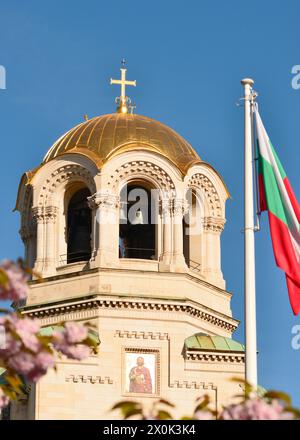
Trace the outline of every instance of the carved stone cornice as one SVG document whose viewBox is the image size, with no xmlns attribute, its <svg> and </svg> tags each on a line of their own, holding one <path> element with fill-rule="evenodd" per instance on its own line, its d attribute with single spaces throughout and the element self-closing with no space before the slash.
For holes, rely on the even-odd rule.
<svg viewBox="0 0 300 440">
<path fill-rule="evenodd" d="M 211 363 L 209 362 L 232 363 L 238 363 L 240 364 L 245 362 L 245 354 L 242 352 L 238 352 L 234 353 L 234 352 L 229 353 L 221 352 L 213 352 L 206 351 L 208 352 L 200 351 L 198 352 L 186 351 L 185 356 L 185 360 L 191 361 L 206 362 Z"/>
<path fill-rule="evenodd" d="M 72 374 L 65 377 L 65 382 L 81 383 L 102 384 L 109 384 L 109 385 L 113 384 L 113 380 L 108 376 L 103 376 L 105 377 L 100 376 L 90 375 L 74 375 Z"/>
<path fill-rule="evenodd" d="M 223 231 L 226 220 L 224 218 L 216 217 L 205 217 L 203 220 L 203 227 L 204 231 L 209 232 L 217 232 L 219 233 Z"/>
<path fill-rule="evenodd" d="M 185 304 L 163 303 L 159 301 L 155 302 L 142 300 L 124 300 L 102 299 L 95 299 L 88 301 L 84 301 L 73 304 L 64 304 L 53 306 L 50 305 L 45 308 L 40 308 L 36 310 L 26 310 L 25 306 L 23 312 L 33 317 L 43 320 L 43 325 L 53 322 L 58 322 L 62 320 L 72 319 L 73 314 L 77 319 L 80 312 L 80 319 L 88 319 L 97 316 L 97 310 L 102 309 L 122 309 L 146 311 L 175 312 L 182 313 L 201 320 L 220 328 L 233 332 L 238 327 L 238 322 L 232 318 L 225 318 L 211 311 L 204 307 Z"/>
</svg>

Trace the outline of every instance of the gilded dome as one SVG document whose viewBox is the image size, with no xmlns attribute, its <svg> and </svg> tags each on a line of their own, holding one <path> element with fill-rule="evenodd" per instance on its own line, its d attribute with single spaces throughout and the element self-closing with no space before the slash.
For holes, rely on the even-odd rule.
<svg viewBox="0 0 300 440">
<path fill-rule="evenodd" d="M 46 155 L 43 162 L 45 163 L 56 157 L 69 153 L 79 153 L 88 157 L 96 163 L 99 168 L 108 160 L 112 157 L 126 151 L 139 150 L 146 150 L 154 152 L 167 158 L 172 162 L 185 174 L 187 170 L 192 164 L 200 162 L 200 158 L 188 142 L 171 128 L 155 120 L 141 115 L 131 114 L 115 113 L 96 117 L 83 122 L 71 129 L 55 142 Z"/>
</svg>

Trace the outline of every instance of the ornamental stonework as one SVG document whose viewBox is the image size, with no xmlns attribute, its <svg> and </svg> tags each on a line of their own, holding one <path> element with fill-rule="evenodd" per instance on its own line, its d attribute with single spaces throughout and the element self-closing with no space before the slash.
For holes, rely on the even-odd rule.
<svg viewBox="0 0 300 440">
<path fill-rule="evenodd" d="M 192 175 L 188 183 L 188 188 L 197 188 L 202 190 L 205 196 L 209 206 L 209 211 L 212 217 L 222 217 L 222 211 L 221 202 L 218 194 L 216 189 L 210 179 L 206 175 L 199 173 L 195 173 L 197 174 Z"/>
<path fill-rule="evenodd" d="M 132 161 L 123 165 L 116 169 L 107 185 L 112 188 L 116 192 L 121 182 L 126 181 L 130 177 L 140 177 L 145 176 L 150 178 L 154 182 L 158 184 L 161 189 L 169 191 L 173 190 L 175 187 L 174 183 L 169 175 L 159 166 L 147 161 Z"/>
</svg>

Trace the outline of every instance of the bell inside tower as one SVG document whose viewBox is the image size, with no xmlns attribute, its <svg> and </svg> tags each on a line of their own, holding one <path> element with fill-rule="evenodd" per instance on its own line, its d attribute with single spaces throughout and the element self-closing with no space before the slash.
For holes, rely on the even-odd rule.
<svg viewBox="0 0 300 440">
<path fill-rule="evenodd" d="M 153 259 L 156 259 L 156 240 L 155 209 L 155 205 L 150 190 L 142 185 L 127 185 L 122 189 L 120 197 L 121 201 L 120 212 L 119 243 L 119 258 Z"/>
<path fill-rule="evenodd" d="M 86 187 L 77 191 L 71 198 L 68 206 L 67 217 L 67 263 L 90 260 L 91 254 L 91 229 L 92 225 L 91 218 L 91 212 L 86 199 L 91 195 L 89 190 Z"/>
</svg>

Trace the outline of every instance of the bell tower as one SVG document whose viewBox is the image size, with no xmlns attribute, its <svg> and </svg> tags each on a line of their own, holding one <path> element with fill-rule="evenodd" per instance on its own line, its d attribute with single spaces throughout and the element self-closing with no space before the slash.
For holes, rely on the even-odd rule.
<svg viewBox="0 0 300 440">
<path fill-rule="evenodd" d="M 148 407 L 158 398 L 165 398 L 177 404 L 177 415 L 191 413 L 197 397 L 207 393 L 216 407 L 229 402 L 239 391 L 239 385 L 230 380 L 232 376 L 244 378 L 244 347 L 232 339 L 232 334 L 239 324 L 232 316 L 230 305 L 231 293 L 227 292 L 221 268 L 221 250 L 220 237 L 225 224 L 225 207 L 228 191 L 221 177 L 211 165 L 201 160 L 190 144 L 172 129 L 157 121 L 128 111 L 130 103 L 125 87 L 137 83 L 126 79 L 126 68 L 121 68 L 121 80 L 111 80 L 111 84 L 121 84 L 117 112 L 87 119 L 70 129 L 53 144 L 38 167 L 24 174 L 20 182 L 16 208 L 21 214 L 21 236 L 24 243 L 26 262 L 36 273 L 30 284 L 30 294 L 22 312 L 40 320 L 46 331 L 51 331 L 61 320 L 90 321 L 96 326 L 101 341 L 98 355 L 93 355 L 85 362 L 60 360 L 57 372 L 51 372 L 31 390 L 32 394 L 22 412 L 16 407 L 13 413 L 15 418 L 53 419 L 118 418 L 120 414 L 108 412 L 114 403 L 123 399 L 141 400 Z"/>
</svg>

